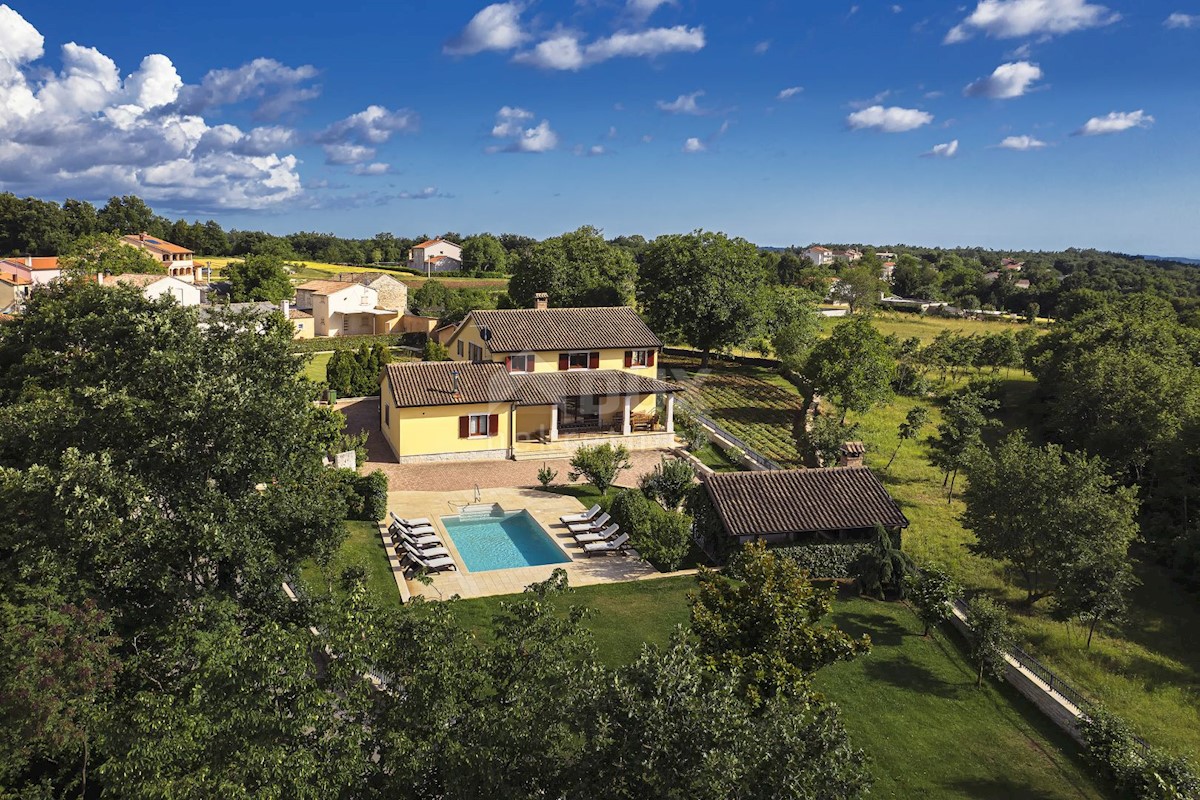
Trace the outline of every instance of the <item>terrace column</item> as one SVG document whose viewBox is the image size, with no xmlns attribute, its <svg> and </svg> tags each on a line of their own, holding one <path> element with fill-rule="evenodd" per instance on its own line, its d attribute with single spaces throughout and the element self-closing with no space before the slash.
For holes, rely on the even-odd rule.
<svg viewBox="0 0 1200 800">
<path fill-rule="evenodd" d="M 626 394 L 623 398 L 622 434 L 627 436 L 632 433 L 631 420 L 631 397 Z"/>
<path fill-rule="evenodd" d="M 665 401 L 665 428 L 667 433 L 674 433 L 674 394 L 667 394 Z"/>
<path fill-rule="evenodd" d="M 550 408 L 550 423 L 549 438 L 551 442 L 557 441 L 559 437 L 558 422 L 558 408 L 557 404 L 552 404 Z"/>
</svg>

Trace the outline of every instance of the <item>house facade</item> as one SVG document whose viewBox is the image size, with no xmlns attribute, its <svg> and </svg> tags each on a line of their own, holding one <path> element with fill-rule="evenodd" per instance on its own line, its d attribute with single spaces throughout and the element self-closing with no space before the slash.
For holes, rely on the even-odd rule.
<svg viewBox="0 0 1200 800">
<path fill-rule="evenodd" d="M 809 259 L 815 266 L 823 266 L 833 263 L 834 259 L 833 251 L 822 246 L 814 245 L 803 251 L 803 255 Z"/>
<path fill-rule="evenodd" d="M 194 252 L 183 247 L 148 235 L 143 232 L 139 234 L 122 236 L 120 241 L 125 244 L 142 250 L 157 261 L 161 262 L 166 269 L 168 275 L 188 283 L 198 282 L 194 260 Z"/>
<path fill-rule="evenodd" d="M 164 296 L 171 297 L 182 306 L 197 306 L 201 304 L 203 292 L 200 288 L 179 278 L 168 275 L 152 274 L 125 274 L 113 276 L 103 276 L 102 284 L 108 286 L 126 285 L 138 288 L 147 299 L 154 300 Z"/>
<path fill-rule="evenodd" d="M 408 286 L 401 281 L 390 275 L 379 273 L 341 273 L 336 276 L 337 281 L 356 283 L 373 288 L 377 293 L 377 303 L 379 308 L 396 310 L 403 314 L 407 312 Z"/>
<path fill-rule="evenodd" d="M 552 458 L 565 456 L 580 446 L 616 441 L 631 449 L 656 449 L 673 445 L 674 386 L 657 379 L 657 361 L 662 345 L 631 307 L 549 309 L 543 296 L 535 308 L 472 312 L 446 341 L 452 360 L 438 366 L 398 364 L 388 367 L 381 395 L 381 429 L 400 461 L 470 458 Z M 429 420 L 429 427 L 418 426 L 406 435 L 404 426 L 418 420 Z M 495 415 L 494 423 L 481 421 L 484 414 Z M 459 405 L 478 406 L 464 411 Z"/>
<path fill-rule="evenodd" d="M 409 252 L 408 267 L 429 273 L 457 271 L 462 269 L 462 249 L 460 245 L 444 239 L 433 239 L 413 246 Z"/>
<path fill-rule="evenodd" d="M 403 315 L 399 310 L 378 308 L 379 297 L 376 289 L 359 283 L 328 280 L 313 280 L 296 287 L 296 308 L 311 314 L 313 321 L 313 336 L 365 335 L 390 333 L 398 326 Z"/>
</svg>

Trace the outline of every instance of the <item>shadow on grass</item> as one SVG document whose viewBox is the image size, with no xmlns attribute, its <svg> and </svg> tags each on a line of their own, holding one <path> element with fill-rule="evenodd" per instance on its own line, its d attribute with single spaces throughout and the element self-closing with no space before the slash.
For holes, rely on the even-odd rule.
<svg viewBox="0 0 1200 800">
<path fill-rule="evenodd" d="M 879 659 L 868 658 L 863 665 L 864 673 L 874 681 L 889 684 L 901 689 L 952 700 L 959 699 L 963 693 L 973 687 L 967 684 L 950 683 L 938 677 L 933 671 L 904 655 L 896 657 L 886 657 Z"/>
<path fill-rule="evenodd" d="M 892 619 L 882 619 L 876 616 L 852 613 L 837 615 L 836 620 L 838 627 L 848 634 L 857 637 L 864 633 L 869 635 L 873 644 L 882 647 L 899 647 L 905 638 L 915 635 L 902 625 Z"/>
<path fill-rule="evenodd" d="M 1061 795 L 1043 791 L 1018 776 L 1007 776 L 992 778 L 976 778 L 952 781 L 944 785 L 946 789 L 953 790 L 955 795 L 977 799 L 986 799 L 993 798 L 1007 800 L 1018 798 L 1025 800 L 1057 800 Z"/>
</svg>

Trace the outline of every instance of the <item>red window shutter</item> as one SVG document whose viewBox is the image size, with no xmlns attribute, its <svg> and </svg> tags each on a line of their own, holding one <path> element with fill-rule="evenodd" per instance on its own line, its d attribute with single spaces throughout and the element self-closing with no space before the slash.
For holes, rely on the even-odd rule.
<svg viewBox="0 0 1200 800">
<path fill-rule="evenodd" d="M 512 371 L 512 356 L 505 356 L 505 362 L 506 370 L 510 372 Z"/>
<path fill-rule="evenodd" d="M 589 369 L 599 369 L 599 360 L 600 355 L 599 352 L 593 352 L 589 354 Z"/>
<path fill-rule="evenodd" d="M 459 416 L 459 438 L 469 438 L 470 432 L 470 420 L 469 416 Z"/>
<path fill-rule="evenodd" d="M 488 437 L 494 437 L 498 435 L 498 414 L 490 414 L 488 418 Z"/>
<path fill-rule="evenodd" d="M 569 367 L 569 355 L 565 353 L 559 353 L 558 368 L 561 371 L 566 371 Z"/>
<path fill-rule="evenodd" d="M 651 367 L 655 366 L 656 358 L 656 351 L 650 349 L 647 356 L 647 364 Z"/>
<path fill-rule="evenodd" d="M 631 368 L 633 361 L 633 351 L 626 350 L 624 356 L 624 364 L 625 368 Z"/>
</svg>

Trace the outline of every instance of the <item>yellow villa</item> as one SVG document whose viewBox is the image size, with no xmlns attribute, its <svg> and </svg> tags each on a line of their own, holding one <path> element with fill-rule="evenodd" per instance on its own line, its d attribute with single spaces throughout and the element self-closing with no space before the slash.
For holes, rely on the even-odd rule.
<svg viewBox="0 0 1200 800">
<path fill-rule="evenodd" d="M 657 379 L 657 360 L 662 344 L 631 307 L 550 308 L 543 293 L 531 309 L 473 311 L 446 341 L 453 361 L 390 364 L 382 377 L 380 424 L 386 440 L 400 462 L 502 458 L 531 459 L 562 457 L 582 445 L 616 441 L 631 449 L 655 449 L 673 446 L 674 386 Z"/>
</svg>

